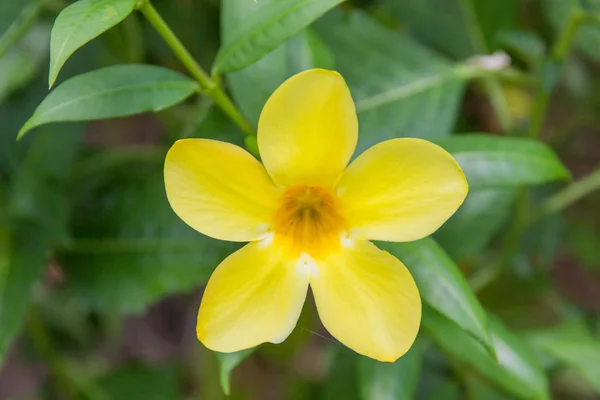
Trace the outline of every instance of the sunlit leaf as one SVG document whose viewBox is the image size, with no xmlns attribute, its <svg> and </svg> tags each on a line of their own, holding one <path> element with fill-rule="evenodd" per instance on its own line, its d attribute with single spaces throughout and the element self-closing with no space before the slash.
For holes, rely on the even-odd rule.
<svg viewBox="0 0 600 400">
<path fill-rule="evenodd" d="M 52 31 L 50 49 L 50 66 L 48 82 L 51 88 L 54 84 L 60 70 L 69 57 L 79 48 L 123 20 L 133 11 L 136 0 L 79 0 L 63 9 L 56 19 Z"/>
</svg>

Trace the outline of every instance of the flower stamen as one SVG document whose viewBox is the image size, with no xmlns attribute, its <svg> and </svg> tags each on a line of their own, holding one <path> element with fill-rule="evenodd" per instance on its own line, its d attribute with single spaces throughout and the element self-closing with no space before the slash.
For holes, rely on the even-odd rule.
<svg viewBox="0 0 600 400">
<path fill-rule="evenodd" d="M 339 202 L 336 196 L 327 189 L 315 186 L 305 185 L 290 187 L 283 193 L 280 206 L 274 216 L 273 227 L 276 241 L 280 242 L 292 256 L 298 256 L 303 252 L 315 257 L 337 250 L 340 245 L 340 236 L 346 229 L 345 221 L 339 211 Z"/>
</svg>

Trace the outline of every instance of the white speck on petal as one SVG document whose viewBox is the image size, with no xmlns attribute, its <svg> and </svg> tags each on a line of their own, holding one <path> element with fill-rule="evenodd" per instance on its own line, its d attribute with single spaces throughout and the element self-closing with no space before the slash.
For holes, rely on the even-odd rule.
<svg viewBox="0 0 600 400">
<path fill-rule="evenodd" d="M 343 232 L 340 236 L 340 241 L 342 245 L 343 246 L 347 248 L 353 248 L 355 244 L 355 242 L 348 232 Z"/>
<path fill-rule="evenodd" d="M 297 270 L 299 274 L 305 274 L 309 276 L 319 276 L 320 274 L 317 264 L 311 256 L 306 253 L 302 253 L 298 259 L 296 265 Z"/>
<path fill-rule="evenodd" d="M 261 248 L 265 248 L 269 246 L 273 241 L 274 237 L 274 233 L 272 232 L 267 232 L 263 239 L 258 242 L 258 247 Z"/>
</svg>

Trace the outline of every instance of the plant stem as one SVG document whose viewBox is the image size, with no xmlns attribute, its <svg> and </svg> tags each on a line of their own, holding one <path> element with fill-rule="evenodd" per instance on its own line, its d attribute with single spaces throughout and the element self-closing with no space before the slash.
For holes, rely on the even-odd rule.
<svg viewBox="0 0 600 400">
<path fill-rule="evenodd" d="M 548 198 L 542 205 L 542 213 L 548 214 L 558 212 L 566 208 L 592 192 L 600 189 L 600 167 L 580 180 L 572 183 L 562 190 Z"/>
<path fill-rule="evenodd" d="M 164 20 L 148 0 L 140 0 L 138 3 L 138 9 L 155 29 L 190 73 L 198 82 L 206 94 L 213 98 L 215 102 L 231 119 L 243 132 L 249 135 L 254 135 L 255 131 L 218 84 L 207 74 L 181 42 Z"/>
<path fill-rule="evenodd" d="M 560 68 L 571 46 L 576 33 L 584 19 L 584 12 L 579 7 L 572 10 L 567 24 L 552 47 L 550 60 L 541 68 L 545 68 L 540 72 L 545 75 L 541 80 L 535 95 L 532 113 L 529 133 L 529 137 L 536 139 L 540 137 L 549 101 L 550 95 L 555 85 L 559 75 L 556 69 Z"/>
</svg>

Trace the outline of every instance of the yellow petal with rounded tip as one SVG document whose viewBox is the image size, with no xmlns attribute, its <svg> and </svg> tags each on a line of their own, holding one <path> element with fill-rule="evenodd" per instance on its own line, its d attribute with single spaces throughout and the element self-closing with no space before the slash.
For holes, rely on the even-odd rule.
<svg viewBox="0 0 600 400">
<path fill-rule="evenodd" d="M 208 139 L 184 139 L 176 142 L 168 152 L 165 163 L 164 174 L 167 197 L 175 213 L 192 228 L 204 234 L 221 240 L 238 241 L 249 241 L 258 239 L 264 236 L 277 205 L 279 191 L 273 184 L 263 166 L 245 150 L 232 144 Z"/>
<path fill-rule="evenodd" d="M 396 258 L 367 241 L 354 241 L 339 252 L 318 263 L 319 273 L 311 275 L 310 283 L 315 299 L 319 315 L 325 327 L 336 339 L 356 352 L 380 361 L 393 362 L 407 352 L 412 345 L 418 332 L 421 318 L 421 301 L 415 282 L 406 267 Z"/>
<path fill-rule="evenodd" d="M 307 292 L 309 275 L 296 265 L 296 260 L 283 259 L 281 250 L 272 245 L 266 245 L 263 241 L 250 243 L 227 258 L 219 265 L 211 277 L 204 293 L 198 316 L 197 329 L 198 338 L 205 346 L 214 351 L 225 352 L 233 352 L 253 347 L 265 342 L 280 343 L 289 335 L 297 323 Z"/>
<path fill-rule="evenodd" d="M 337 189 L 342 205 L 343 213 L 354 237 L 390 241 L 413 241 L 429 235 L 435 231 L 457 210 L 464 200 L 468 191 L 468 184 L 460 167 L 451 155 L 439 146 L 425 140 L 412 138 L 400 138 L 382 142 L 368 149 L 351 163 L 338 183 Z"/>
<path fill-rule="evenodd" d="M 258 127 L 258 144 L 262 160 L 267 170 L 276 184 L 283 187 L 299 184 L 308 184 L 331 187 L 339 177 L 351 158 L 357 143 L 358 133 L 358 125 L 355 107 L 348 88 L 343 78 L 337 72 L 320 69 L 313 69 L 296 74 L 283 83 L 271 96 L 265 105 L 260 116 Z"/>
</svg>

